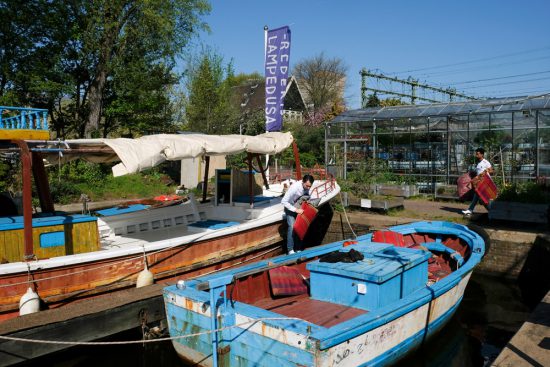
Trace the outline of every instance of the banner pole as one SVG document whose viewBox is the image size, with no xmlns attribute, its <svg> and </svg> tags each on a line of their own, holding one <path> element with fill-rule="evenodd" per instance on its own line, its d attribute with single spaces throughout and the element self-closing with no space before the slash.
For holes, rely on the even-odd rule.
<svg viewBox="0 0 550 367">
<path fill-rule="evenodd" d="M 265 68 L 266 59 L 267 51 L 267 41 L 269 27 L 266 24 L 264 27 L 264 70 Z M 269 177 L 270 179 L 269 170 L 269 154 L 266 154 L 266 161 L 265 166 L 266 164 L 266 169 L 265 174 L 267 178 L 267 182 L 269 183 Z M 266 133 L 267 131 L 267 123 L 266 125 Z"/>
</svg>

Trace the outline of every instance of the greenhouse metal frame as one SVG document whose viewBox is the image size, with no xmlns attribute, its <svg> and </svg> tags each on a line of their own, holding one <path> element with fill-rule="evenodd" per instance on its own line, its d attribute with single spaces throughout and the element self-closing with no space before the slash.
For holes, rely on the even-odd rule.
<svg viewBox="0 0 550 367">
<path fill-rule="evenodd" d="M 328 171 L 337 177 L 346 179 L 349 173 L 358 169 L 373 160 L 384 163 L 387 169 L 400 177 L 402 182 L 415 182 L 424 192 L 434 192 L 436 184 L 455 184 L 459 176 L 475 167 L 474 152 L 479 147 L 485 148 L 485 156 L 494 166 L 496 179 L 509 183 L 539 180 L 550 176 L 550 93 L 545 95 L 430 104 L 397 106 L 351 110 L 345 112 L 325 124 L 325 163 Z"/>
</svg>

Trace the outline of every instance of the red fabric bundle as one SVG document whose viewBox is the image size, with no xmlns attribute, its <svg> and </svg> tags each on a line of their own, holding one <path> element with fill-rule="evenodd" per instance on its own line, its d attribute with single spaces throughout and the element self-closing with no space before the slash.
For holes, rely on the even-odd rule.
<svg viewBox="0 0 550 367">
<path fill-rule="evenodd" d="M 472 180 L 476 193 L 479 195 L 480 199 L 484 205 L 488 205 L 490 201 L 496 198 L 498 194 L 498 190 L 495 184 L 492 180 L 489 174 L 483 174 L 476 177 Z"/>
<path fill-rule="evenodd" d="M 472 188 L 471 184 L 472 178 L 471 178 L 469 173 L 466 173 L 462 175 L 457 179 L 457 192 L 460 200 L 466 201 L 467 200 L 471 200 L 472 196 Z"/>
<path fill-rule="evenodd" d="M 301 240 L 303 240 L 307 232 L 310 225 L 315 218 L 318 212 L 318 210 L 310 204 L 305 201 L 300 208 L 303 209 L 303 213 L 298 215 L 294 224 L 293 229 L 294 231 Z"/>
<path fill-rule="evenodd" d="M 379 242 L 383 243 L 392 244 L 398 247 L 406 247 L 403 235 L 400 233 L 387 230 L 381 230 L 373 232 L 372 241 L 375 242 Z"/>
<path fill-rule="evenodd" d="M 304 294 L 308 293 L 308 288 L 300 272 L 296 269 L 285 266 L 274 268 L 269 270 L 269 275 L 271 288 L 273 296 L 286 296 Z"/>
</svg>

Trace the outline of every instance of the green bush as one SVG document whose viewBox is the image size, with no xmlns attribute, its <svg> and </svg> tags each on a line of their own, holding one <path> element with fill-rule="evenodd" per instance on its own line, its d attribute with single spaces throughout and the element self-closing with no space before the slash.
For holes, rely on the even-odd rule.
<svg viewBox="0 0 550 367">
<path fill-rule="evenodd" d="M 63 180 L 54 180 L 50 182 L 50 188 L 52 199 L 54 203 L 65 204 L 76 202 L 80 199 L 81 192 L 75 184 L 69 181 Z"/>
<path fill-rule="evenodd" d="M 528 203 L 539 204 L 550 203 L 550 194 L 544 187 L 534 182 L 526 182 L 524 183 L 515 183 L 511 185 L 503 187 L 500 191 L 496 200 L 501 201 Z"/>
</svg>

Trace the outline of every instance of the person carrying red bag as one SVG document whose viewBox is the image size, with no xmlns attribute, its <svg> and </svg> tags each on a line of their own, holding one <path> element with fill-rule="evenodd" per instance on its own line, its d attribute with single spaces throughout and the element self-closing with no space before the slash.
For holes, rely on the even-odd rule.
<svg viewBox="0 0 550 367">
<path fill-rule="evenodd" d="M 295 205 L 302 196 L 309 196 L 309 191 L 314 181 L 313 176 L 307 174 L 303 176 L 302 181 L 297 181 L 291 185 L 285 194 L 281 202 L 283 204 L 288 226 L 287 237 L 287 250 L 288 254 L 295 254 L 295 248 L 297 252 L 301 251 L 301 240 L 296 235 L 293 230 L 297 215 L 303 213 L 303 209 L 294 207 Z"/>
<path fill-rule="evenodd" d="M 494 172 L 491 164 L 488 160 L 484 158 L 484 153 L 485 153 L 484 149 L 480 147 L 475 152 L 475 156 L 478 161 L 475 169 L 477 176 L 472 179 L 472 183 L 478 180 L 482 179 L 483 175 L 489 175 Z M 471 203 L 467 210 L 462 210 L 463 214 L 468 216 L 472 214 L 475 207 L 479 201 L 480 197 L 476 190 L 474 190 L 474 195 Z"/>
</svg>

